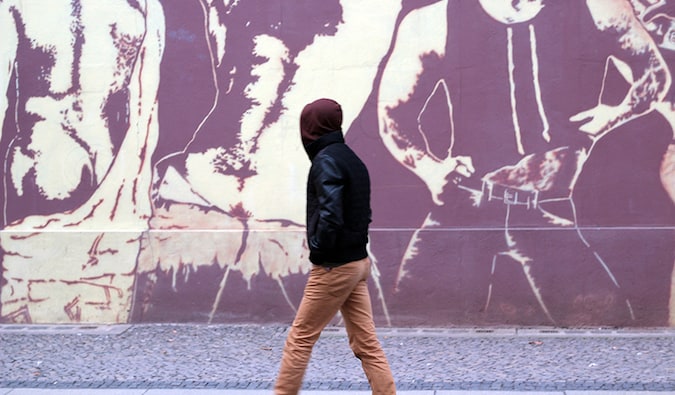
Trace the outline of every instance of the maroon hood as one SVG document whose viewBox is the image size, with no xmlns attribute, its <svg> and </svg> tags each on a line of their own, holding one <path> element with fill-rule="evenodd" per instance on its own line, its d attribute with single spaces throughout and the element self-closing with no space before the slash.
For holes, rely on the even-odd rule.
<svg viewBox="0 0 675 395">
<path fill-rule="evenodd" d="M 300 119 L 300 129 L 302 142 L 305 147 L 326 134 L 336 131 L 341 131 L 342 117 L 342 110 L 340 104 L 331 99 L 320 99 L 306 105 L 303 109 Z"/>
</svg>

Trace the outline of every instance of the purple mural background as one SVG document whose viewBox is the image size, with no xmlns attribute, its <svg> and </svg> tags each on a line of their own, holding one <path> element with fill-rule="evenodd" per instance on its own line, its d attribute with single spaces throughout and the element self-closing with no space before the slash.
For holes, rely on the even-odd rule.
<svg viewBox="0 0 675 395">
<path fill-rule="evenodd" d="M 142 0 L 137 1 L 55 0 L 50 2 L 4 0 L 0 2 L 0 50 L 3 126 L 0 147 L 3 159 L 0 303 L 0 322 L 288 322 L 294 315 L 309 267 L 304 233 L 304 186 L 309 163 L 302 149 L 297 124 L 301 108 L 318 97 L 332 97 L 344 106 L 346 140 L 369 166 L 373 186 L 373 220 L 369 247 L 374 265 L 370 284 L 376 320 L 387 325 L 445 325 L 661 326 L 675 324 L 673 282 L 675 255 L 675 108 L 671 73 L 675 63 L 675 8 L 670 1 L 644 0 L 442 0 L 312 1 Z"/>
</svg>

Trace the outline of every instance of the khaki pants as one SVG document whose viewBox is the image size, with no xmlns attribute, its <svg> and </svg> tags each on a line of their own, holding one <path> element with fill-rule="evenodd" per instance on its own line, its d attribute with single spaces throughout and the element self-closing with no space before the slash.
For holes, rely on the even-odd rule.
<svg viewBox="0 0 675 395">
<path fill-rule="evenodd" d="M 371 303 L 367 285 L 367 279 L 370 272 L 370 259 L 364 258 L 329 270 L 319 266 L 314 266 L 311 271 L 300 306 L 287 338 L 282 358 L 280 371 L 275 386 L 275 395 L 294 395 L 299 393 L 312 350 L 323 329 L 332 319 L 339 310 L 344 318 L 350 346 L 356 357 L 360 360 L 374 394 L 390 395 L 396 393 L 394 380 L 385 355 L 377 338 L 373 321 Z"/>
</svg>

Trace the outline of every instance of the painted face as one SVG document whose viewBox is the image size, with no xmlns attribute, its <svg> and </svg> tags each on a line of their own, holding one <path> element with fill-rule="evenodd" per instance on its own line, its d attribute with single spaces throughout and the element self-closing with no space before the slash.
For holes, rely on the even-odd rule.
<svg viewBox="0 0 675 395">
<path fill-rule="evenodd" d="M 534 19 L 544 6 L 544 0 L 479 0 L 480 4 L 486 13 L 494 19 L 507 25 L 525 22 Z"/>
</svg>

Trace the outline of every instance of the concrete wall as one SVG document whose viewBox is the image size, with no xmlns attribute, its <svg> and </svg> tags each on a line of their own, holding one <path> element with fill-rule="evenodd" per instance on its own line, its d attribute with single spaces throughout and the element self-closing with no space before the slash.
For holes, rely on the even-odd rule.
<svg viewBox="0 0 675 395">
<path fill-rule="evenodd" d="M 309 267 L 304 230 L 304 191 L 309 162 L 299 139 L 298 118 L 304 104 L 324 96 L 342 103 L 346 139 L 368 165 L 372 177 L 371 290 L 376 319 L 380 325 L 472 325 L 647 326 L 675 324 L 675 300 L 672 296 L 675 237 L 675 97 L 671 82 L 675 58 L 675 9 L 670 2 L 651 0 L 350 0 L 292 1 L 270 0 L 1 0 L 0 11 L 0 114 L 4 115 L 0 149 L 2 157 L 0 323 L 241 322 L 288 322 L 293 318 Z"/>
</svg>

